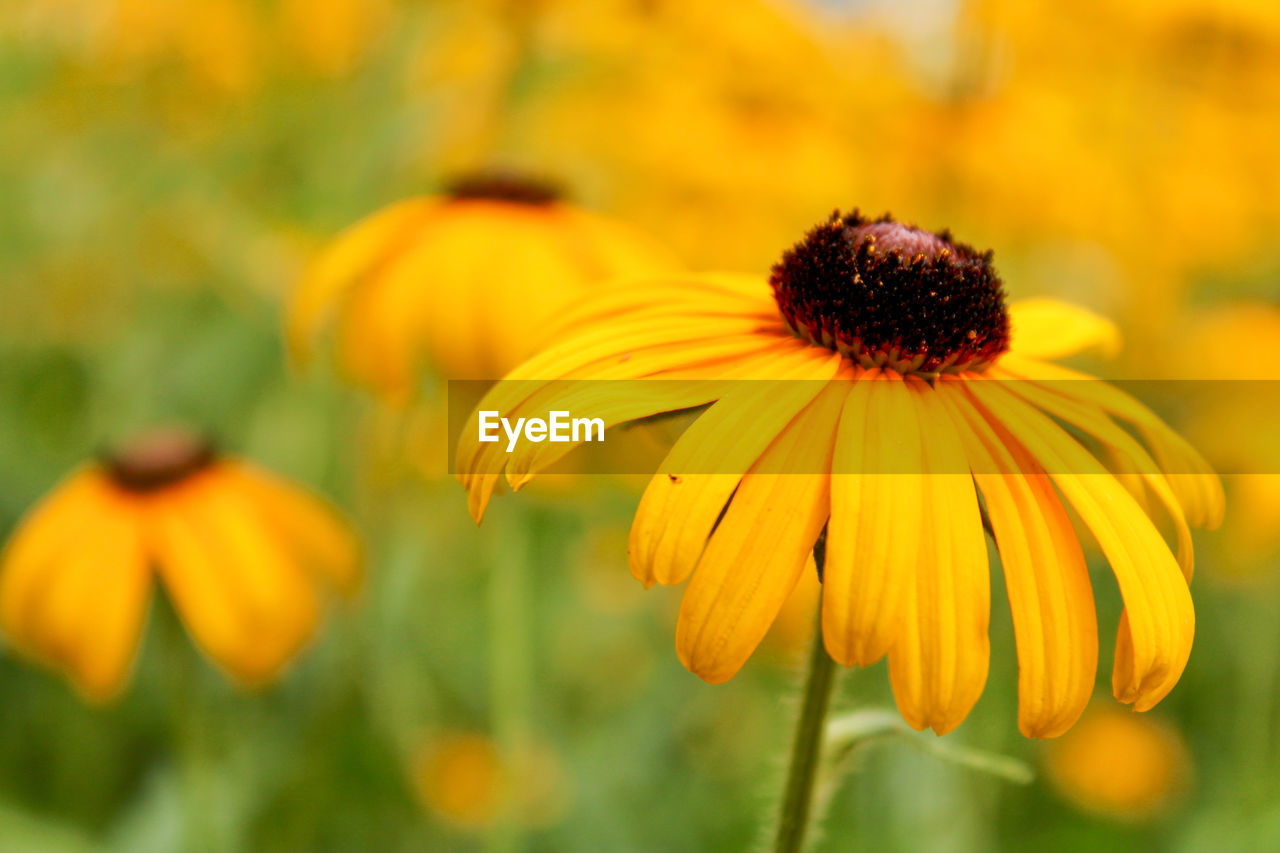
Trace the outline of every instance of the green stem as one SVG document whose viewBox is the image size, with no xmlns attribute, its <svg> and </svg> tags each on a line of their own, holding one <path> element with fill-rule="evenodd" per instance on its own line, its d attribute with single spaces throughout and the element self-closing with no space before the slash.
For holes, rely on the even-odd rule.
<svg viewBox="0 0 1280 853">
<path fill-rule="evenodd" d="M 528 748 L 530 707 L 530 649 L 532 632 L 528 617 L 530 601 L 527 555 L 529 544 L 528 516 L 513 506 L 495 513 L 489 541 L 490 582 L 488 603 L 491 685 L 491 721 L 496 748 L 516 777 Z M 503 806 L 488 835 L 488 849 L 494 853 L 510 853 L 521 848 L 521 834 L 511 789 L 504 791 Z"/>
<path fill-rule="evenodd" d="M 797 853 L 802 850 L 809 822 L 814 790 L 820 764 L 826 719 L 835 678 L 835 664 L 825 649 L 819 613 L 816 623 L 804 689 L 803 702 L 797 722 L 774 848 L 777 853 Z"/>
</svg>

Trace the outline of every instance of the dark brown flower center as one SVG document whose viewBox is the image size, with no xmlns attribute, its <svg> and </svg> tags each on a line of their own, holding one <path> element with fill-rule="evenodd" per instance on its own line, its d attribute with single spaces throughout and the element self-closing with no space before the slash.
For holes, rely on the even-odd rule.
<svg viewBox="0 0 1280 853">
<path fill-rule="evenodd" d="M 887 215 L 872 221 L 855 212 L 842 216 L 836 211 L 827 222 L 815 227 L 773 267 L 770 281 L 779 310 L 793 333 L 813 343 L 836 350 L 863 365 L 889 367 L 900 372 L 953 372 L 983 369 L 1008 348 L 1009 322 L 1003 286 L 991 263 L 992 255 L 953 240 L 949 232 L 933 233 L 897 222 Z"/>
<path fill-rule="evenodd" d="M 466 174 L 445 185 L 445 195 L 456 200 L 486 200 L 533 206 L 548 205 L 563 198 L 563 194 L 560 187 L 549 181 L 534 179 L 501 172 Z"/>
<path fill-rule="evenodd" d="M 181 481 L 213 463 L 217 457 L 214 445 L 207 437 L 181 428 L 165 428 L 153 430 L 135 437 L 104 453 L 102 462 L 112 480 L 121 488 L 136 493 L 152 492 Z"/>
</svg>

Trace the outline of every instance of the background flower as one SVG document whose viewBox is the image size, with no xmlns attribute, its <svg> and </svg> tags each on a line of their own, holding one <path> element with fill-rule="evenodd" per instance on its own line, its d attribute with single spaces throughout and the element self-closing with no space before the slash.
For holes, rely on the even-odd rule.
<svg viewBox="0 0 1280 853">
<path fill-rule="evenodd" d="M 1258 0 L 947 2 L 753 0 L 733 7 L 707 0 L 295 2 L 291 0 L 24 0 L 0 4 L 0 536 L 9 540 L 30 508 L 110 437 L 169 421 L 205 424 L 245 458 L 334 499 L 367 538 L 367 584 L 272 685 L 247 697 L 202 657 L 161 589 L 128 687 L 108 710 L 90 708 L 56 675 L 25 663 L 7 638 L 0 662 L 0 836 L 12 850 L 475 849 L 478 841 L 422 806 L 407 767 L 426 731 L 490 735 L 484 536 L 469 522 L 453 485 L 403 476 L 382 429 L 388 414 L 323 371 L 289 370 L 282 330 L 286 302 L 309 262 L 345 227 L 400 200 L 436 192 L 451 176 L 495 164 L 562 180 L 577 204 L 648 234 L 690 268 L 764 274 L 780 246 L 841 203 L 950 228 L 995 251 L 1014 299 L 1043 294 L 1071 300 L 1114 320 L 1126 344 L 1105 363 L 1086 352 L 1072 366 L 1111 377 L 1183 381 L 1207 364 L 1244 374 L 1273 360 L 1254 320 L 1218 324 L 1228 299 L 1265 314 L 1276 301 L 1280 56 L 1275 4 Z M 591 476 L 591 496 L 554 512 L 529 499 L 533 682 L 530 716 L 572 792 L 563 816 L 524 829 L 538 849 L 745 849 L 756 843 L 766 766 L 784 745 L 793 654 L 756 655 L 729 684 L 708 689 L 668 653 L 679 594 L 662 587 L 643 593 L 627 574 L 622 550 L 635 493 Z M 1196 645 L 1177 689 L 1158 709 L 1195 755 L 1196 785 L 1155 819 L 1128 826 L 1084 812 L 1055 796 L 1046 777 L 1020 789 L 890 742 L 857 753 L 816 849 L 1275 849 L 1279 590 L 1265 494 L 1233 490 L 1223 535 L 1196 538 Z M 1033 760 L 1041 753 L 1016 733 L 1016 644 L 1007 607 L 991 609 L 992 666 L 985 692 L 964 724 L 946 739 Z M 1244 434 L 1259 407 L 1189 409 L 1175 398 L 1158 410 L 1217 461 L 1264 439 Z M 1115 624 L 1122 604 L 1097 551 L 1085 542 L 1100 624 Z M 886 674 L 875 670 L 848 686 L 858 703 L 891 705 Z M 423 449 L 437 470 L 448 464 L 440 447 Z"/>
<path fill-rule="evenodd" d="M 1046 749 L 1044 766 L 1051 782 L 1061 795 L 1081 808 L 1126 821 L 1151 820 L 1173 806 L 1178 798 L 1186 794 L 1191 781 L 1192 766 L 1185 742 L 1180 733 L 1158 717 L 1127 714 L 1113 709 L 1099 709 L 1085 715 L 1075 730 Z"/>
<path fill-rule="evenodd" d="M 111 699 L 122 689 L 135 656 L 156 583 L 162 583 L 196 644 L 233 677 L 250 686 L 271 681 L 314 633 L 319 619 L 319 590 L 327 587 L 353 595 L 361 579 L 358 545 L 342 519 L 316 497 L 238 460 L 221 458 L 209 442 L 183 430 L 171 429 L 146 433 L 70 475 L 23 520 L 0 559 L 0 621 L 9 640 L 22 650 L 64 672 L 81 692 L 97 700 Z"/>
</svg>

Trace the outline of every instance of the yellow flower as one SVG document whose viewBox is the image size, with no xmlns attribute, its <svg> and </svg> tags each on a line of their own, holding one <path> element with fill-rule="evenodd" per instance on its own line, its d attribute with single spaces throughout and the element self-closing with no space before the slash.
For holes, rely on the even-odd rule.
<svg viewBox="0 0 1280 853">
<path fill-rule="evenodd" d="M 494 379 L 534 351 L 548 323 L 571 302 L 612 277 L 672 269 L 672 263 L 660 249 L 626 226 L 560 201 L 551 187 L 498 177 L 479 177 L 456 182 L 446 196 L 409 199 L 382 210 L 351 227 L 317 258 L 294 295 L 288 319 L 288 337 L 294 353 L 302 360 L 309 358 L 315 338 L 336 319 L 338 362 L 351 378 L 399 400 L 411 394 L 420 369 L 428 362 L 449 378 Z"/>
<path fill-rule="evenodd" d="M 424 806 L 459 827 L 472 829 L 481 828 L 491 823 L 500 813 L 506 793 L 508 782 L 496 745 L 488 738 L 478 734 L 455 733 L 437 738 L 422 746 L 412 763 L 412 777 L 420 800 Z"/>
<path fill-rule="evenodd" d="M 505 757 L 491 738 L 479 733 L 454 731 L 441 733 L 423 742 L 411 758 L 410 773 L 420 804 L 459 829 L 478 830 L 487 827 L 508 812 L 526 827 L 544 827 L 552 825 L 563 817 L 572 794 L 560 758 L 547 747 L 534 742 Z"/>
<path fill-rule="evenodd" d="M 1097 640 L 1090 579 L 1067 506 L 1081 518 L 1112 566 L 1127 608 L 1119 627 L 1112 686 L 1117 698 L 1145 711 L 1176 684 L 1189 655 L 1195 619 L 1187 583 L 1192 561 L 1189 524 L 1216 523 L 1221 513 L 1221 485 L 1196 452 L 1141 404 L 1107 384 L 1044 362 L 1114 338 L 1114 328 L 1081 310 L 1042 302 L 1008 309 L 989 255 L 928 231 L 854 213 L 817 226 L 775 266 L 768 284 L 756 278 L 702 275 L 640 281 L 584 304 L 569 333 L 493 388 L 479 407 L 512 418 L 560 409 L 617 423 L 711 403 L 678 440 L 643 495 L 630 534 L 631 567 L 642 583 L 677 584 L 692 576 L 678 620 L 676 649 L 688 669 L 711 683 L 729 680 L 750 656 L 795 586 L 823 529 L 826 533 L 822 626 L 827 650 L 842 665 L 869 665 L 887 654 L 897 703 L 909 724 L 943 733 L 962 722 L 984 687 L 988 665 L 989 577 L 979 492 L 1004 566 L 1020 662 L 1020 729 L 1030 737 L 1063 733 L 1084 709 L 1095 679 Z M 478 442 L 478 414 L 474 412 L 460 439 L 456 468 L 478 521 L 502 474 L 517 489 L 574 445 L 525 442 L 507 454 L 505 445 Z M 784 382 L 670 381 L 671 392 L 643 394 L 626 381 L 553 382 L 561 379 L 788 380 Z M 1117 478 L 1063 423 L 1142 476 Z M 1170 519 L 1179 539 L 1176 559 L 1144 507 Z"/>
<path fill-rule="evenodd" d="M 252 686 L 271 680 L 313 634 L 319 617 L 318 587 L 330 584 L 346 594 L 354 591 L 361 578 L 356 543 L 344 522 L 322 501 L 244 462 L 216 455 L 209 444 L 181 430 L 161 430 L 142 436 L 99 461 L 82 467 L 32 509 L 9 542 L 0 561 L 0 624 L 16 648 L 63 672 L 84 695 L 99 702 L 115 697 L 126 682 L 148 609 L 153 583 L 158 577 L 196 644 L 236 680 Z"/>
<path fill-rule="evenodd" d="M 1087 713 L 1073 731 L 1050 746 L 1044 756 L 1048 779 L 1063 796 L 1087 810 L 1127 820 L 1139 820 L 1152 817 L 1167 808 L 1187 787 L 1191 779 L 1191 760 L 1187 747 L 1177 731 L 1159 721 L 1113 709 L 1098 709 Z"/>
</svg>

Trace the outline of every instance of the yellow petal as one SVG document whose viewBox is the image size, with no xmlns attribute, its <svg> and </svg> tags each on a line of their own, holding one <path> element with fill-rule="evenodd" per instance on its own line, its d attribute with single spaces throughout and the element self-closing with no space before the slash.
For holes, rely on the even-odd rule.
<svg viewBox="0 0 1280 853">
<path fill-rule="evenodd" d="M 275 676 L 313 632 L 319 614 L 315 594 L 304 573 L 258 519 L 231 482 L 225 482 L 214 469 L 154 506 L 160 574 L 182 619 L 198 645 L 233 676 L 248 684 L 259 684 Z"/>
<path fill-rule="evenodd" d="M 1111 452 L 1120 456 L 1124 477 L 1134 473 L 1158 500 L 1175 525 L 1178 561 L 1188 579 L 1193 575 L 1194 553 L 1190 531 L 1180 502 L 1154 460 L 1134 437 L 1109 419 L 1106 413 L 1088 402 L 1087 398 L 1069 396 L 1076 383 L 1068 389 L 1061 382 L 1056 386 L 1058 394 L 1029 381 L 1013 379 L 1013 375 L 997 367 L 986 374 L 993 379 L 1006 379 L 1005 388 L 1050 415 L 1081 430 L 1101 442 Z"/>
<path fill-rule="evenodd" d="M 655 378 L 673 377 L 677 371 L 657 369 L 642 353 L 647 349 L 682 343 L 687 344 L 714 339 L 743 339 L 751 349 L 738 357 L 710 363 L 704 376 L 701 370 L 690 370 L 691 378 L 752 378 L 752 374 L 742 372 L 739 367 L 758 363 L 755 357 L 768 353 L 775 345 L 794 350 L 805 348 L 789 336 L 770 334 L 751 335 L 759 321 L 737 317 L 688 321 L 661 320 L 619 324 L 617 328 L 598 328 L 550 349 L 514 371 L 492 388 L 470 415 L 459 438 L 455 469 L 460 482 L 467 488 L 470 514 L 478 522 L 482 517 L 505 462 L 505 444 L 499 442 L 481 443 L 478 439 L 479 411 L 497 411 L 507 418 L 518 417 L 523 408 L 533 405 L 530 398 L 551 393 L 545 390 L 547 381 L 558 379 L 581 380 Z M 664 359 L 671 354 L 664 350 Z"/>
<path fill-rule="evenodd" d="M 46 580 L 55 563 L 75 546 L 77 540 L 68 531 L 87 531 L 100 522 L 110 490 L 101 471 L 92 465 L 73 473 L 36 504 L 20 522 L 0 561 L 0 621 L 6 634 L 20 642 L 26 635 L 26 622 L 30 612 L 31 598 Z"/>
<path fill-rule="evenodd" d="M 486 476 L 499 468 L 493 460 L 506 452 L 501 446 L 478 442 L 478 411 L 491 409 L 511 418 L 546 382 L 562 379 L 640 378 L 652 372 L 648 364 L 636 358 L 636 351 L 671 344 L 680 344 L 717 338 L 730 338 L 752 333 L 757 321 L 732 317 L 715 319 L 673 320 L 647 320 L 614 324 L 571 337 L 541 353 L 514 370 L 490 389 L 465 424 L 457 447 L 456 470 L 463 485 L 470 488 L 472 475 Z"/>
<path fill-rule="evenodd" d="M 840 379 L 833 381 L 777 439 L 745 477 L 707 545 L 685 595 L 678 620 L 676 640 L 678 655 L 688 669 L 712 684 L 731 679 L 755 650 L 795 585 L 829 513 L 828 474 L 834 432 L 849 383 Z"/>
<path fill-rule="evenodd" d="M 568 308 L 551 324 L 550 331 L 555 338 L 620 318 L 634 319 L 643 317 L 734 316 L 754 315 L 762 320 L 779 320 L 776 307 L 768 293 L 767 284 L 752 276 L 750 293 L 735 283 L 724 287 L 724 278 L 701 274 L 687 279 L 670 278 L 636 281 L 609 288 Z"/>
<path fill-rule="evenodd" d="M 773 339 L 750 335 L 638 351 L 627 364 L 628 370 L 641 377 L 655 377 L 649 381 L 615 380 L 617 370 L 601 369 L 591 379 L 551 382 L 520 406 L 512 416 L 533 416 L 547 418 L 552 410 L 568 412 L 574 417 L 601 418 L 606 429 L 618 424 L 654 415 L 706 405 L 722 393 L 721 385 L 707 379 L 673 380 L 673 376 L 717 364 L 716 374 L 723 377 L 743 360 L 775 347 Z M 580 442 L 540 443 L 521 441 L 506 458 L 506 469 L 509 482 L 517 490 L 534 475 L 553 464 L 577 446 Z"/>
<path fill-rule="evenodd" d="M 560 230 L 568 251 L 588 255 L 582 259 L 596 278 L 623 274 L 650 277 L 678 269 L 680 265 L 676 258 L 646 235 L 625 224 L 576 207 L 561 206 L 558 210 L 564 218 L 566 227 Z"/>
<path fill-rule="evenodd" d="M 1073 396 L 1093 403 L 1115 417 L 1134 425 L 1152 453 L 1182 505 L 1189 524 L 1214 528 L 1221 523 L 1224 507 L 1222 483 L 1205 459 L 1186 441 L 1143 404 L 1113 385 L 1078 372 L 1032 359 L 1009 354 L 1000 358 L 999 367 L 1014 376 L 1044 384 L 1052 390 L 1070 389 Z"/>
<path fill-rule="evenodd" d="M 508 205 L 454 205 L 450 215 L 436 224 L 418 255 L 413 275 L 430 287 L 430 309 L 422 313 L 422 340 L 433 361 L 451 378 L 496 380 L 529 355 L 541 341 L 550 314 L 582 292 L 589 278 L 558 244 L 558 223 L 543 212 L 521 210 Z"/>
<path fill-rule="evenodd" d="M 777 381 L 739 381 L 693 423 L 678 440 L 647 487 L 633 521 L 629 548 L 632 573 L 646 585 L 681 583 L 697 563 L 711 531 L 742 477 L 803 407 L 807 407 L 841 368 L 842 357 L 804 346 L 779 352 L 769 363 Z"/>
<path fill-rule="evenodd" d="M 1029 357 L 1044 359 L 1064 358 L 1088 350 L 1097 350 L 1107 357 L 1115 356 L 1121 346 L 1121 338 L 1118 328 L 1109 320 L 1079 306 L 1051 299 L 1040 298 L 1016 302 L 1009 305 L 1011 333 L 1010 347 L 1012 352 Z"/>
<path fill-rule="evenodd" d="M 1126 606 L 1127 619 L 1122 620 L 1113 676 L 1117 697 L 1143 711 L 1155 705 L 1177 682 L 1189 656 L 1194 632 L 1194 610 L 1185 578 L 1158 531 L 1124 487 L 1068 433 L 1039 411 L 1004 388 L 1000 381 L 970 376 L 962 386 L 978 402 L 989 422 L 1002 424 L 1047 472 L 1095 537 L 1111 565 Z"/>
<path fill-rule="evenodd" d="M 344 231 L 316 258 L 293 294 L 286 322 L 286 335 L 293 356 L 300 361 L 309 360 L 313 343 L 346 293 L 376 266 L 408 242 L 423 224 L 435 205 L 431 199 L 410 199 L 392 205 L 369 216 Z"/>
<path fill-rule="evenodd" d="M 969 468 L 960 439 L 935 391 L 922 382 L 909 380 L 922 430 L 924 457 L 923 498 L 916 535 L 921 539 L 921 556 L 915 571 L 902 571 L 902 581 L 906 586 L 900 628 L 889 656 L 890 676 L 898 707 L 909 724 L 918 729 L 932 727 L 939 736 L 953 730 L 968 714 L 984 689 L 989 664 L 989 562 L 973 479 L 966 472 Z"/>
<path fill-rule="evenodd" d="M 30 601 L 24 645 L 38 657 L 63 669 L 82 694 L 93 701 L 105 701 L 115 696 L 124 683 L 135 654 L 152 586 L 136 509 L 132 503 L 116 495 L 104 494 L 97 509 L 98 516 L 77 529 L 71 546 L 45 570 L 46 576 Z"/>
<path fill-rule="evenodd" d="M 961 391 L 945 377 L 937 385 L 939 397 L 946 403 L 972 466 L 974 478 L 983 497 L 1001 559 L 1014 626 L 1019 665 L 1019 728 L 1026 737 L 1056 737 L 1070 728 L 1083 712 L 1093 691 L 1098 651 L 1096 616 L 1087 566 L 1075 532 L 1049 478 L 1041 472 L 1024 449 L 1003 428 L 985 421 Z"/>
<path fill-rule="evenodd" d="M 822 612 L 824 640 L 830 655 L 841 664 L 867 666 L 885 655 L 899 626 L 902 599 L 907 587 L 900 580 L 901 573 L 913 571 L 919 560 L 921 530 L 913 508 L 923 505 L 923 482 L 919 474 L 923 451 L 915 402 L 902 377 L 891 371 L 870 371 L 857 381 L 845 403 L 833 456 L 831 492 L 831 519 L 828 531 Z"/>
<path fill-rule="evenodd" d="M 439 286 L 429 250 L 437 247 L 426 235 L 420 235 L 415 243 L 383 261 L 376 272 L 346 299 L 338 327 L 337 360 L 343 372 L 355 383 L 374 389 L 394 404 L 403 405 L 412 397 L 425 364 L 422 324 L 422 315 L 432 310 L 433 290 Z"/>
<path fill-rule="evenodd" d="M 292 553 L 298 556 L 303 564 L 346 595 L 353 595 L 359 588 L 363 575 L 360 547 L 355 535 L 346 521 L 336 509 L 320 498 L 253 466 L 236 462 L 226 462 L 222 473 L 252 504 L 266 525 Z"/>
</svg>

